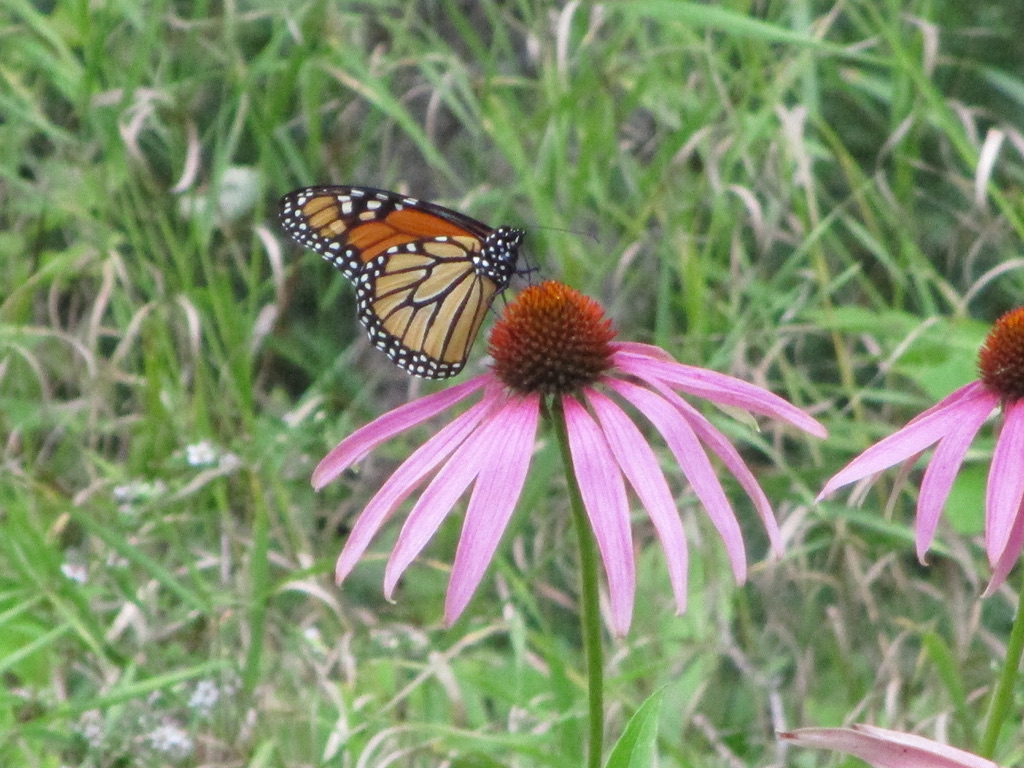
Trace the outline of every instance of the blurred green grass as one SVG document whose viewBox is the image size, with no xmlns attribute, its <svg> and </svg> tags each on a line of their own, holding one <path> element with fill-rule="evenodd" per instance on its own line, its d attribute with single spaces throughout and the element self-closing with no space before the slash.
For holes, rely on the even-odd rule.
<svg viewBox="0 0 1024 768">
<path fill-rule="evenodd" d="M 912 490 L 887 507 L 888 486 L 853 511 L 839 501 L 810 505 L 823 480 L 866 445 L 970 377 L 983 327 L 1021 299 L 1023 65 L 1013 53 L 1024 29 L 1024 11 L 1005 3 L 764 4 L 468 2 L 33 3 L 15 0 L 0 7 L 0 421 L 4 466 L 0 547 L 0 756 L 4 765 L 438 765 L 572 765 L 579 748 L 584 705 L 574 616 L 575 574 L 560 483 L 537 470 L 480 598 L 453 631 L 440 628 L 441 598 L 459 521 L 446 527 L 391 606 L 380 595 L 380 541 L 341 590 L 332 585 L 333 561 L 354 515 L 422 433 L 389 444 L 343 481 L 314 496 L 307 480 L 317 458 L 355 427 L 434 384 L 410 381 L 363 341 L 345 279 L 284 240 L 275 223 L 277 197 L 296 186 L 333 181 L 401 189 L 489 221 L 527 227 L 529 255 L 542 272 L 601 299 L 624 338 L 659 343 L 683 361 L 722 370 L 774 389 L 827 423 L 833 438 L 810 446 L 768 425 L 757 435 L 709 413 L 739 440 L 782 517 L 788 557 L 755 566 L 749 586 L 735 589 L 718 542 L 687 489 L 674 485 L 695 551 L 690 612 L 675 618 L 661 556 L 638 515 L 642 592 L 633 631 L 610 652 L 610 739 L 649 693 L 668 680 L 660 748 L 665 765 L 759 765 L 777 759 L 774 729 L 856 719 L 920 730 L 948 715 L 951 737 L 966 746 L 1015 602 L 1009 592 L 978 603 L 988 573 L 979 548 L 981 471 L 966 473 L 929 568 L 915 563 L 909 536 Z M 729 487 L 757 561 L 767 548 L 737 487 Z M 978 170 L 985 143 L 1003 140 L 990 173 Z M 792 754 L 786 762 L 810 766 L 819 756 Z"/>
</svg>

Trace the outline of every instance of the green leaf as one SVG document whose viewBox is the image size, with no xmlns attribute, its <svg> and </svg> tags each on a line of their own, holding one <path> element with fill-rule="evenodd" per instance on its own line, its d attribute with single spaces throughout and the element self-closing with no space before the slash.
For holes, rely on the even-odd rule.
<svg viewBox="0 0 1024 768">
<path fill-rule="evenodd" d="M 665 691 L 665 686 L 656 691 L 646 700 L 632 717 L 612 751 L 606 764 L 606 768 L 645 768 L 654 764 L 658 724 L 658 720 Z"/>
</svg>

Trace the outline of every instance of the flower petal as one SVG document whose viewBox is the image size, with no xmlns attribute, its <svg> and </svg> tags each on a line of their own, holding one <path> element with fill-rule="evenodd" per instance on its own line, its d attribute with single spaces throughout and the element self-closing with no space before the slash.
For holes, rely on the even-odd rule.
<svg viewBox="0 0 1024 768">
<path fill-rule="evenodd" d="M 988 478 L 986 493 L 986 513 L 985 542 L 990 564 L 997 562 L 1005 549 L 1015 520 L 1024 500 L 1024 402 L 1019 400 L 1005 406 L 1003 424 L 996 443 Z"/>
<path fill-rule="evenodd" d="M 582 498 L 603 560 L 608 581 L 613 630 L 619 636 L 625 635 L 629 628 L 635 595 L 635 568 L 631 537 L 628 505 L 622 477 L 601 430 L 584 408 L 574 398 L 566 396 L 563 401 L 571 457 Z"/>
<path fill-rule="evenodd" d="M 870 447 L 854 459 L 829 480 L 818 495 L 817 500 L 823 499 L 840 487 L 877 473 L 898 463 L 924 450 L 958 428 L 961 418 L 961 408 L 979 400 L 989 401 L 993 408 L 996 402 L 993 396 L 983 390 L 976 390 L 968 397 L 957 391 L 958 398 L 950 398 L 952 404 L 942 409 L 937 409 L 910 422 L 901 429 Z"/>
<path fill-rule="evenodd" d="M 1024 545 L 1024 508 L 1018 511 L 1006 544 L 1001 555 L 993 566 L 993 574 L 982 596 L 987 597 L 994 593 L 1002 584 L 1016 564 Z"/>
<path fill-rule="evenodd" d="M 435 468 L 461 444 L 493 406 L 494 398 L 485 396 L 483 400 L 456 418 L 423 444 L 406 459 L 384 483 L 357 519 L 336 564 L 335 579 L 339 585 L 350 572 L 380 528 L 395 510 Z"/>
<path fill-rule="evenodd" d="M 913 418 L 909 423 L 913 423 L 930 414 L 956 405 L 965 399 L 974 399 L 984 394 L 989 395 L 994 405 L 998 402 L 999 398 L 988 391 L 987 386 L 979 379 L 954 391 L 935 404 Z"/>
<path fill-rule="evenodd" d="M 706 417 L 684 399 L 663 384 L 656 384 L 659 393 L 678 410 L 688 422 L 702 442 L 714 452 L 734 476 L 749 496 L 766 530 L 773 552 L 781 557 L 783 549 L 781 534 L 769 501 L 753 474 L 749 469 L 736 448 Z"/>
<path fill-rule="evenodd" d="M 358 429 L 342 441 L 320 461 L 312 476 L 312 484 L 315 490 L 319 490 L 346 469 L 369 453 L 376 446 L 397 434 L 421 423 L 453 405 L 494 380 L 493 374 L 484 374 L 457 385 L 400 406 Z"/>
<path fill-rule="evenodd" d="M 948 432 L 939 442 L 925 472 L 921 485 L 916 520 L 916 547 L 918 559 L 924 564 L 926 552 L 933 538 L 941 512 L 970 445 L 992 411 L 992 404 L 986 398 L 972 398 L 956 405 L 958 416 L 957 429 Z"/>
<path fill-rule="evenodd" d="M 898 732 L 866 725 L 856 725 L 852 728 L 806 728 L 787 733 L 778 734 L 781 739 L 801 746 L 827 748 L 855 756 L 878 768 L 1000 768 L 996 763 L 973 754 L 917 735 Z"/>
<path fill-rule="evenodd" d="M 623 350 L 615 353 L 613 357 L 614 363 L 624 371 L 646 381 L 660 380 L 682 391 L 714 402 L 741 408 L 785 421 L 810 434 L 823 438 L 827 436 L 827 431 L 823 425 L 789 402 L 769 391 L 731 376 L 706 369 L 663 361 L 651 356 Z"/>
<path fill-rule="evenodd" d="M 521 399 L 511 401 L 481 427 L 483 445 L 490 454 L 483 461 L 483 468 L 472 493 L 455 557 L 445 604 L 445 623 L 450 626 L 462 613 L 479 584 L 515 508 L 525 482 L 534 447 L 539 416 L 539 396 L 534 394 Z"/>
<path fill-rule="evenodd" d="M 746 575 L 746 559 L 742 535 L 737 519 L 706 453 L 690 425 L 673 406 L 656 393 L 626 381 L 616 381 L 614 389 L 645 415 L 662 435 L 723 540 L 737 583 L 744 583 Z"/>
<path fill-rule="evenodd" d="M 654 452 L 632 420 L 609 398 L 593 390 L 586 392 L 588 402 L 596 415 L 609 446 L 619 466 L 650 516 L 665 552 L 670 579 L 679 614 L 686 611 L 687 544 L 681 521 L 669 488 Z"/>
<path fill-rule="evenodd" d="M 616 341 L 611 343 L 612 349 L 632 353 L 644 357 L 651 358 L 665 362 L 672 363 L 676 363 L 675 359 L 667 351 L 662 348 L 657 346 L 639 342 L 621 341 Z"/>
<path fill-rule="evenodd" d="M 385 569 L 384 582 L 384 595 L 389 599 L 401 575 L 420 552 L 452 509 L 459 498 L 484 467 L 489 453 L 489 444 L 495 440 L 492 432 L 480 426 L 467 437 L 431 481 L 418 500 L 404 523 Z"/>
</svg>

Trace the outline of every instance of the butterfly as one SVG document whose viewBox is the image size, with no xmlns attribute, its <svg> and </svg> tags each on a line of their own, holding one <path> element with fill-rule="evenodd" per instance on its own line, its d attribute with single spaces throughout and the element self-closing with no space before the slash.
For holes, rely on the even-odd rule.
<svg viewBox="0 0 1024 768">
<path fill-rule="evenodd" d="M 355 284 L 357 314 L 372 343 L 402 369 L 419 377 L 438 379 L 454 376 L 463 369 L 474 340 L 493 299 L 507 287 L 516 270 L 523 230 L 507 226 L 494 228 L 453 210 L 390 191 L 358 186 L 315 186 L 291 191 L 280 200 L 280 223 L 293 241 L 320 254 Z"/>
</svg>

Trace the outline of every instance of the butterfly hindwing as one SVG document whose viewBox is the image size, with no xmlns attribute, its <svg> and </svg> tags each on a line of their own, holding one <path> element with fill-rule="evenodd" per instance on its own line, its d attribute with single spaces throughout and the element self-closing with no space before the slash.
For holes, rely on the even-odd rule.
<svg viewBox="0 0 1024 768">
<path fill-rule="evenodd" d="M 455 375 L 462 369 L 475 336 L 498 289 L 494 280 L 476 273 L 468 253 L 480 245 L 475 238 L 462 237 L 414 241 L 384 254 L 369 263 L 357 287 L 357 301 L 360 317 L 374 345 L 386 352 L 396 364 L 415 375 L 438 378 Z"/>
</svg>

